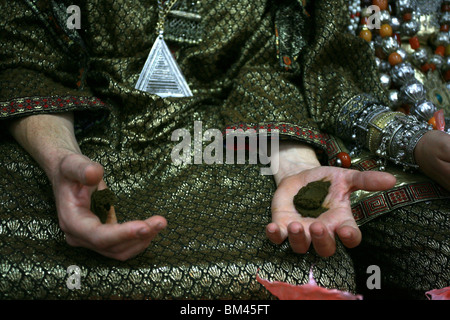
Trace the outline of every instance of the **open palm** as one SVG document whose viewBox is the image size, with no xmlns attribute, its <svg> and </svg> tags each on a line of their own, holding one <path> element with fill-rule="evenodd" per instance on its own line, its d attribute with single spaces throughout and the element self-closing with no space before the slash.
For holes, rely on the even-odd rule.
<svg viewBox="0 0 450 320">
<path fill-rule="evenodd" d="M 351 193 L 357 190 L 378 191 L 389 189 L 395 185 L 396 179 L 390 174 L 382 172 L 363 172 L 333 167 L 316 167 L 287 177 L 280 181 L 272 201 L 272 223 L 267 225 L 266 234 L 272 242 L 279 244 L 288 239 L 293 251 L 299 253 L 306 253 L 312 243 L 317 253 L 325 257 L 333 255 L 336 249 L 335 236 L 338 236 L 344 245 L 350 248 L 357 246 L 361 241 L 361 233 L 352 214 L 350 199 Z M 330 181 L 331 185 L 327 196 L 324 201 L 323 206 L 329 209 L 316 218 L 302 217 L 296 210 L 293 203 L 293 198 L 301 188 L 312 182 L 321 180 Z"/>
</svg>

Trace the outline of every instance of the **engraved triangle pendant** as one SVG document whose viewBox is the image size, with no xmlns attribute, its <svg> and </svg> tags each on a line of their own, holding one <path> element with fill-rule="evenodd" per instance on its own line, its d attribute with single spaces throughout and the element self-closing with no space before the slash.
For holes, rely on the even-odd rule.
<svg viewBox="0 0 450 320">
<path fill-rule="evenodd" d="M 165 42 L 162 34 L 160 34 L 154 44 L 143 68 L 135 88 L 142 91 L 157 95 L 164 98 L 167 97 L 191 97 L 193 95 L 177 63 Z"/>
</svg>

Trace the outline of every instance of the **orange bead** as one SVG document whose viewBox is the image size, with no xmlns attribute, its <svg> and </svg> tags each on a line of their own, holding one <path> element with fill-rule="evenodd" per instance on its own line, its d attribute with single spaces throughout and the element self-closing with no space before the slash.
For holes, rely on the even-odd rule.
<svg viewBox="0 0 450 320">
<path fill-rule="evenodd" d="M 350 168 L 351 166 L 351 158 L 348 154 L 344 152 L 340 152 L 337 156 L 337 157 L 340 161 L 343 168 Z"/>
<path fill-rule="evenodd" d="M 364 29 L 360 32 L 359 36 L 363 39 L 368 42 L 371 42 L 372 38 L 372 32 L 368 29 Z"/>
<path fill-rule="evenodd" d="M 373 0 L 372 3 L 374 5 L 379 7 L 381 11 L 382 10 L 386 10 L 388 7 L 388 0 Z"/>
<path fill-rule="evenodd" d="M 414 50 L 418 49 L 420 46 L 420 42 L 417 36 L 410 38 L 409 41 L 411 48 Z"/>
<path fill-rule="evenodd" d="M 394 52 L 390 54 L 388 60 L 391 66 L 394 66 L 402 62 L 403 60 L 401 56 L 396 52 Z"/>
<path fill-rule="evenodd" d="M 368 17 L 364 16 L 366 17 L 362 17 L 360 20 L 360 25 L 367 25 L 368 23 Z"/>
<path fill-rule="evenodd" d="M 421 70 L 425 73 L 426 73 L 431 69 L 431 65 L 429 63 L 425 63 L 425 64 L 421 66 Z"/>
<path fill-rule="evenodd" d="M 445 55 L 445 47 L 441 45 L 442 46 L 438 46 L 435 51 L 436 54 L 443 56 Z"/>
<path fill-rule="evenodd" d="M 383 37 L 383 38 L 392 36 L 393 32 L 392 27 L 388 24 L 383 24 L 380 28 L 379 33 L 380 31 L 380 36 Z"/>
<path fill-rule="evenodd" d="M 438 129 L 437 128 L 436 120 L 435 117 L 433 117 L 429 119 L 428 124 L 432 125 L 434 130 Z"/>
</svg>

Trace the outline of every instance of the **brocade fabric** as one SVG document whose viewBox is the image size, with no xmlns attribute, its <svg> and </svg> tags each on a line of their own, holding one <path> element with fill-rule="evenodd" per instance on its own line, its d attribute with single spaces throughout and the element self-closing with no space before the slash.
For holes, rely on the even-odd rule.
<svg viewBox="0 0 450 320">
<path fill-rule="evenodd" d="M 196 44 L 168 41 L 194 95 L 189 98 L 163 98 L 136 90 L 134 86 L 155 38 L 157 18 L 156 1 L 137 0 L 129 1 L 85 0 L 75 2 L 81 9 L 81 30 L 66 30 L 63 11 L 75 1 L 4 1 L 0 2 L 0 120 L 4 122 L 35 114 L 74 111 L 79 143 L 83 154 L 105 166 L 105 183 L 118 197 L 116 211 L 119 221 L 143 219 L 155 214 L 164 215 L 169 225 L 142 254 L 126 262 L 114 261 L 82 248 L 69 247 L 59 229 L 51 186 L 44 173 L 27 153 L 4 132 L 0 144 L 0 297 L 7 299 L 274 299 L 256 280 L 257 271 L 262 278 L 298 284 L 306 283 L 311 269 L 319 286 L 356 292 L 366 280 L 359 272 L 370 264 L 383 263 L 384 256 L 374 254 L 394 247 L 403 252 L 398 263 L 382 269 L 384 281 L 390 283 L 400 264 L 403 268 L 393 287 L 423 298 L 425 290 L 449 285 L 449 193 L 425 177 L 405 174 L 392 168 L 401 178 L 395 189 L 382 193 L 354 193 L 353 198 L 354 216 L 369 235 L 364 237 L 361 251 L 346 250 L 338 240 L 336 255 L 326 259 L 318 257 L 313 249 L 303 255 L 293 253 L 288 244 L 274 245 L 266 238 L 264 227 L 271 221 L 270 205 L 275 189 L 273 177 L 261 175 L 259 164 L 188 164 L 177 166 L 171 161 L 171 152 L 177 142 L 171 141 L 171 133 L 183 127 L 194 135 L 194 121 L 202 121 L 202 129 L 251 128 L 278 129 L 282 138 L 305 142 L 316 148 L 324 165 L 333 164 L 339 151 L 345 151 L 351 120 L 371 101 L 386 103 L 386 96 L 377 81 L 375 64 L 365 43 L 345 33 L 347 18 L 345 1 L 314 1 L 308 9 L 293 1 L 248 0 L 198 1 L 198 13 L 202 16 L 200 41 Z M 423 237 L 420 249 L 409 242 L 414 235 L 396 230 L 389 218 L 401 222 L 406 217 L 417 217 Z M 67 287 L 67 268 L 72 265 L 81 267 L 81 288 L 72 290 Z M 376 160 L 366 154 L 354 160 L 354 170 L 377 170 Z M 432 279 L 416 278 L 433 261 L 438 261 Z M 289 12 L 303 24 L 299 30 L 284 14 Z M 415 266 L 406 270 L 402 264 L 414 256 Z M 396 234 L 393 238 L 383 238 L 383 234 Z M 420 218 L 426 213 L 432 215 L 428 220 Z M 425 246 L 428 255 L 420 253 Z"/>
</svg>

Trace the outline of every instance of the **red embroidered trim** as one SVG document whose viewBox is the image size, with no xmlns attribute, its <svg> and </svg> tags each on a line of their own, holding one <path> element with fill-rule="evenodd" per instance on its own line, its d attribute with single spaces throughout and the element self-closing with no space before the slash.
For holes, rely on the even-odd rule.
<svg viewBox="0 0 450 320">
<path fill-rule="evenodd" d="M 225 129 L 225 134 L 229 134 L 229 130 L 242 130 L 244 134 L 248 130 L 255 130 L 257 133 L 263 130 L 269 134 L 277 130 L 280 136 L 280 137 L 285 136 L 293 137 L 297 139 L 304 140 L 319 146 L 326 151 L 329 147 L 328 145 L 330 138 L 328 135 L 312 129 L 308 129 L 293 125 L 285 123 L 271 123 L 256 125 L 249 125 L 241 123 L 229 126 Z M 330 145 L 334 147 L 334 144 Z"/>
<path fill-rule="evenodd" d="M 17 98 L 13 100 L 0 102 L 0 116 L 3 117 L 19 115 L 30 113 L 34 113 L 42 111 L 63 111 L 75 108 L 97 107 L 106 107 L 105 103 L 96 97 L 80 97 L 72 96 L 64 97 L 57 96 L 53 97 L 33 97 Z"/>
<path fill-rule="evenodd" d="M 396 209 L 423 201 L 446 199 L 450 198 L 450 193 L 439 185 L 432 182 L 422 182 L 398 187 L 369 197 L 354 205 L 352 208 L 353 215 L 357 223 L 360 225 L 388 212 Z"/>
</svg>

